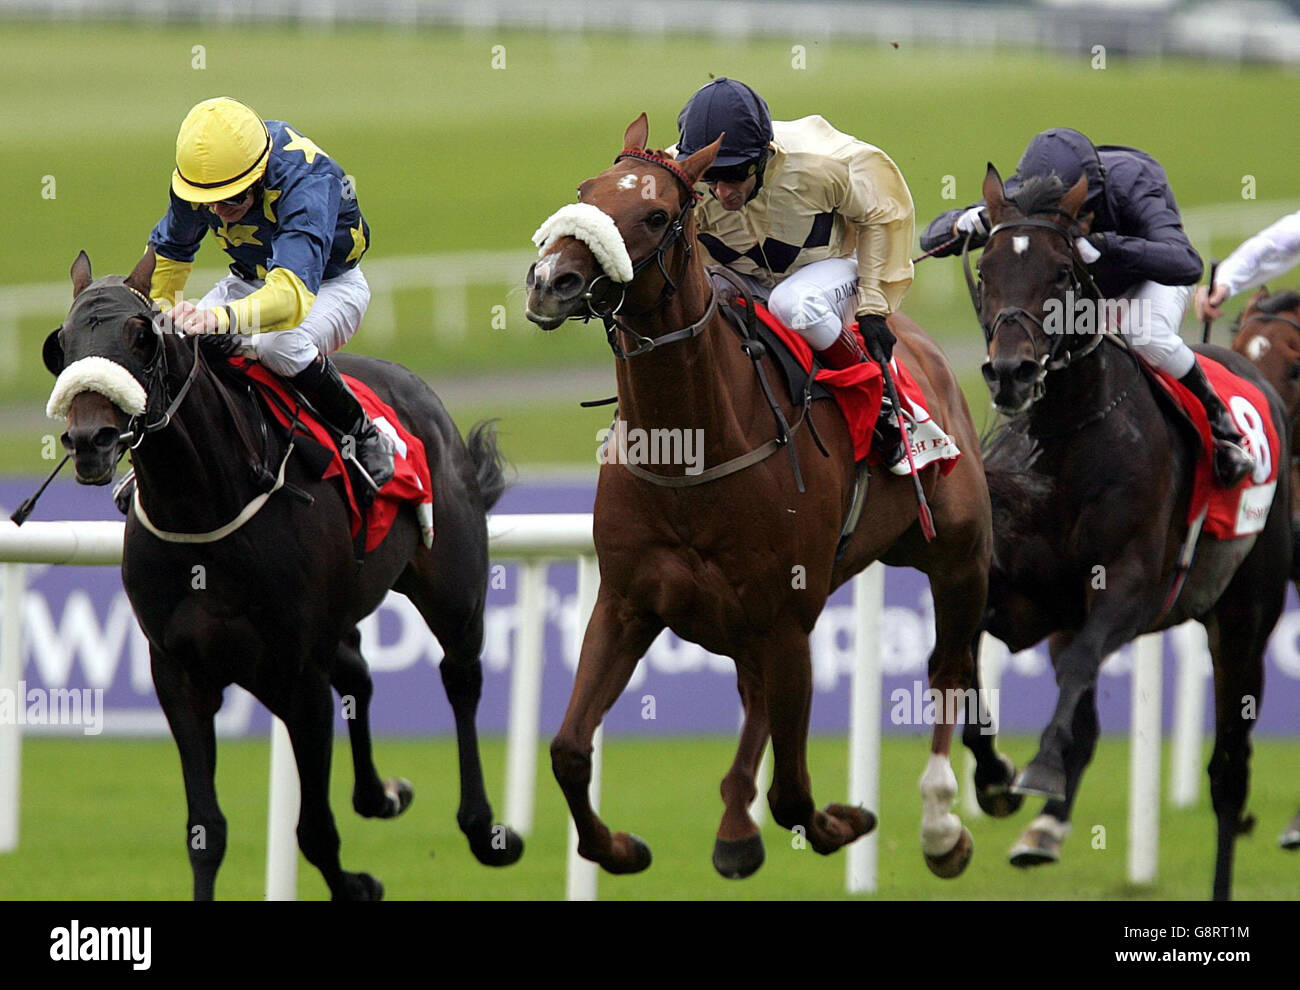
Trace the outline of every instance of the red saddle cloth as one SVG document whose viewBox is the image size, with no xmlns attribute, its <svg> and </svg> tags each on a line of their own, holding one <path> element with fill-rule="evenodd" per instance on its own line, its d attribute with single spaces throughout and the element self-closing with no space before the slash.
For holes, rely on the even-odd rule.
<svg viewBox="0 0 1300 990">
<path fill-rule="evenodd" d="M 364 551 L 369 552 L 381 543 L 391 527 L 401 503 L 428 504 L 429 510 L 421 513 L 426 545 L 431 544 L 433 489 L 424 446 L 421 440 L 406 430 L 391 407 L 386 404 L 362 381 L 343 374 L 344 379 L 376 426 L 392 440 L 396 449 L 394 478 L 381 488 L 365 516 L 367 527 Z M 363 516 L 353 488 L 351 476 L 331 435 L 308 410 L 301 409 L 298 426 L 333 455 L 323 478 L 340 477 L 349 511 L 351 536 L 356 540 Z M 292 420 L 285 410 L 298 408 L 298 401 L 282 380 L 256 362 L 237 357 L 230 361 L 261 389 L 280 399 L 266 403 L 282 426 L 290 427 Z"/>
<path fill-rule="evenodd" d="M 853 441 L 855 460 L 866 459 L 873 466 L 880 464 L 879 453 L 871 449 L 873 431 L 879 415 L 884 389 L 884 377 L 877 362 L 868 360 L 842 370 L 820 369 L 814 377 L 828 388 L 845 418 Z M 939 460 L 941 473 L 945 475 L 952 470 L 961 454 L 954 440 L 930 416 L 924 394 L 906 368 L 896 357 L 890 363 L 892 377 L 901 402 L 914 422 L 911 439 L 912 456 L 917 469 Z M 814 357 L 811 347 L 803 337 L 787 327 L 758 302 L 754 313 L 788 348 L 806 372 L 812 368 Z"/>
<path fill-rule="evenodd" d="M 1276 487 L 1281 448 L 1268 403 L 1261 390 L 1211 358 L 1198 354 L 1196 358 L 1219 397 L 1224 402 L 1256 463 L 1256 470 L 1230 490 L 1217 483 L 1213 470 L 1213 439 L 1204 407 L 1189 390 L 1165 372 L 1144 365 L 1189 419 L 1200 437 L 1202 450 L 1196 466 L 1187 520 L 1189 525 L 1202 511 L 1206 512 L 1204 531 L 1217 538 L 1230 539 L 1260 532 L 1265 525 Z"/>
</svg>

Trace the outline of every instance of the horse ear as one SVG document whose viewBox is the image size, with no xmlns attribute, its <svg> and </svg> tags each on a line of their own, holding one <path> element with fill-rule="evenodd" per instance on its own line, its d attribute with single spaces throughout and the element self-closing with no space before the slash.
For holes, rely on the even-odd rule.
<svg viewBox="0 0 1300 990">
<path fill-rule="evenodd" d="M 1261 285 L 1251 297 L 1246 308 L 1247 311 L 1256 310 L 1263 301 L 1268 298 L 1270 294 L 1266 285 Z"/>
<path fill-rule="evenodd" d="M 92 276 L 90 260 L 84 250 L 78 254 L 69 272 L 73 282 L 73 298 L 75 299 L 92 282 Z"/>
<path fill-rule="evenodd" d="M 154 247 L 151 243 L 147 248 L 145 254 L 125 280 L 126 284 L 146 297 L 150 295 L 153 274 L 156 263 L 156 252 Z"/>
<path fill-rule="evenodd" d="M 65 356 L 59 338 L 62 327 L 60 326 L 52 331 L 43 342 L 42 355 L 43 362 L 49 371 L 56 377 L 61 373 L 65 365 Z"/>
<path fill-rule="evenodd" d="M 1087 196 L 1088 184 L 1086 175 L 1081 175 L 1079 179 L 1074 185 L 1062 198 L 1060 204 L 1060 209 L 1073 217 L 1077 216 L 1078 212 Z"/>
<path fill-rule="evenodd" d="M 648 137 L 648 119 L 646 113 L 642 112 L 628 127 L 625 132 L 623 144 L 624 149 L 642 150 L 646 148 Z"/>
<path fill-rule="evenodd" d="M 1003 183 L 996 167 L 990 161 L 987 165 L 986 175 L 983 181 L 982 192 L 984 202 L 991 215 L 999 214 L 1008 208 Z"/>
<path fill-rule="evenodd" d="M 705 172 L 712 166 L 718 155 L 725 132 L 712 143 L 702 148 L 677 164 L 687 174 L 693 184 L 698 183 Z"/>
</svg>

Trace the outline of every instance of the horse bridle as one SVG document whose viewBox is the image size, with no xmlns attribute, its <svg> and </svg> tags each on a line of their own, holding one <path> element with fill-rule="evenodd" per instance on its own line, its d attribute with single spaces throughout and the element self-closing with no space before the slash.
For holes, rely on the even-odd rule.
<svg viewBox="0 0 1300 990">
<path fill-rule="evenodd" d="M 652 253 L 632 266 L 632 279 L 624 283 L 617 283 L 604 272 L 593 279 L 583 297 L 590 315 L 601 319 L 605 327 L 607 341 L 616 358 L 626 360 L 667 344 L 697 336 L 708 324 L 716 311 L 717 303 L 716 293 L 711 292 L 710 302 L 703 317 L 690 326 L 652 338 L 638 333 L 618 321 L 616 317 L 623 312 L 627 289 L 649 265 L 655 263 L 664 281 L 658 299 L 641 313 L 627 315 L 643 315 L 659 309 L 676 294 L 691 258 L 691 241 L 686 239 L 677 279 L 673 278 L 665 261 L 667 254 L 683 236 L 686 219 L 702 196 L 694 188 L 687 175 L 674 163 L 645 151 L 631 148 L 622 151 L 614 160 L 614 164 L 628 157 L 662 167 L 672 175 L 686 192 L 686 201 Z M 603 280 L 620 288 L 618 303 L 611 306 L 599 306 L 595 289 Z M 617 339 L 619 330 L 636 339 L 637 345 L 631 350 L 625 350 Z"/>
<path fill-rule="evenodd" d="M 1242 319 L 1242 326 L 1253 321 L 1277 321 L 1288 325 L 1300 332 L 1300 321 L 1279 313 L 1257 312 Z"/>
<path fill-rule="evenodd" d="M 1068 346 L 1071 333 L 1050 334 L 1042 320 L 1021 307 L 1006 307 L 996 314 L 991 324 L 985 324 L 982 313 L 982 287 L 973 277 L 969 261 L 971 235 L 967 235 L 963 246 L 962 264 L 972 303 L 984 334 L 987 349 L 1003 324 L 1011 322 L 1027 337 L 1040 369 L 1034 387 L 1033 400 L 1037 401 L 1045 393 L 1045 379 L 1048 372 L 1061 370 L 1089 354 L 1100 344 L 1103 334 L 1100 328 L 1090 335 L 1092 339 L 1082 348 L 1072 351 Z M 1080 298 L 1098 301 L 1101 295 L 1074 242 L 1078 230 L 1068 230 L 1050 221 L 1027 217 L 998 223 L 989 232 L 984 247 L 1001 231 L 1022 228 L 1040 228 L 1053 232 L 1064 239 L 1072 262 L 1073 283 L 1070 289 Z M 1050 342 L 1045 353 L 1025 320 L 1035 325 Z M 1067 218 L 1074 225 L 1077 219 L 1065 211 L 1053 208 L 1036 213 L 1056 213 Z"/>
<path fill-rule="evenodd" d="M 163 400 L 167 399 L 166 379 L 168 372 L 165 347 L 161 337 L 167 332 L 162 325 L 164 317 L 159 307 L 151 300 L 130 286 L 123 284 L 122 288 L 127 289 L 143 306 L 140 312 L 131 314 L 126 319 L 141 315 L 152 325 L 159 338 L 157 350 L 152 360 L 143 366 L 144 383 L 147 399 L 145 411 L 128 419 L 127 430 L 119 435 L 119 442 L 131 449 L 137 449 L 147 435 L 166 428 L 188 393 L 198 374 L 202 360 L 198 334 L 194 338 L 194 359 L 190 371 L 180 389 L 159 419 L 137 425 L 137 421 L 148 416 L 150 403 L 154 394 L 161 394 Z"/>
</svg>

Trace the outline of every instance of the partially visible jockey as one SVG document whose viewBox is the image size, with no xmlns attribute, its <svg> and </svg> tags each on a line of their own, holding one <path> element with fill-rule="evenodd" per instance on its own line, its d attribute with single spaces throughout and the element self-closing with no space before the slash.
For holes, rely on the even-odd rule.
<svg viewBox="0 0 1300 990">
<path fill-rule="evenodd" d="M 1300 211 L 1283 217 L 1267 228 L 1243 242 L 1216 269 L 1213 287 L 1198 287 L 1195 298 L 1196 315 L 1201 319 L 1216 319 L 1223 315 L 1220 308 L 1230 297 L 1248 289 L 1258 286 L 1300 264 Z"/>
<path fill-rule="evenodd" d="M 169 208 L 148 237 L 158 256 L 150 294 L 169 312 L 174 325 L 184 333 L 240 334 L 238 350 L 294 384 L 329 423 L 355 441 L 355 453 L 343 447 L 377 490 L 394 475 L 394 445 L 371 421 L 328 357 L 355 334 L 367 309 L 371 292 L 358 264 L 369 244 L 369 232 L 349 177 L 320 147 L 283 121 L 264 121 L 246 105 L 225 97 L 199 102 L 184 119 L 178 134 Z M 204 236 L 211 230 L 231 260 L 230 273 L 196 304 L 183 300 L 181 295 Z"/>
<path fill-rule="evenodd" d="M 699 241 L 715 261 L 737 272 L 779 320 L 804 337 L 825 367 L 839 370 L 865 360 L 888 361 L 895 341 L 885 318 L 897 310 L 914 274 L 910 257 L 915 211 L 909 189 L 895 163 L 880 149 L 840 132 L 819 116 L 772 122 L 765 100 L 743 83 L 723 77 L 710 82 L 692 96 L 679 116 L 679 142 L 669 153 L 681 160 L 724 136 L 716 161 L 703 177 L 710 193 L 695 210 Z M 886 466 L 905 473 L 905 450 L 889 400 L 884 401 L 874 443 Z M 867 349 L 851 329 L 855 318 Z"/>
<path fill-rule="evenodd" d="M 1204 406 L 1215 442 L 1214 469 L 1220 483 L 1232 487 L 1253 470 L 1254 462 L 1227 408 L 1208 381 L 1187 344 L 1179 336 L 1180 325 L 1203 265 L 1183 230 L 1180 213 L 1162 165 L 1139 149 L 1116 145 L 1095 146 L 1084 134 L 1070 128 L 1054 128 L 1034 135 L 1004 189 L 1011 198 L 1028 178 L 1058 175 L 1067 190 L 1086 174 L 1089 192 L 1078 215 L 1092 214 L 1089 236 L 1075 240 L 1076 249 L 1105 300 L 1129 299 L 1129 313 L 1138 312 L 1140 322 L 1118 328 L 1145 361 L 1178 379 Z M 940 214 L 921 235 L 921 248 L 940 256 L 958 253 L 965 235 L 970 234 L 972 248 L 984 245 L 991 227 L 983 202 Z M 936 251 L 956 236 L 958 242 Z"/>
</svg>

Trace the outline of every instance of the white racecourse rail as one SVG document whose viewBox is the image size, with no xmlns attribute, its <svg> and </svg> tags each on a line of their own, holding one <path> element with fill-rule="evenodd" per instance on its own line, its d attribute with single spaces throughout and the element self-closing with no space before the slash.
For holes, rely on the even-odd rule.
<svg viewBox="0 0 1300 990">
<path fill-rule="evenodd" d="M 548 560 L 579 558 L 579 621 L 575 627 L 581 635 L 595 601 L 600 576 L 593 555 L 591 514 L 516 514 L 489 518 L 490 549 L 495 557 L 522 561 L 518 601 L 523 617 L 513 662 L 508 738 L 505 822 L 524 834 L 530 833 L 533 817 L 541 689 L 545 572 Z M 21 675 L 21 607 L 25 563 L 120 565 L 124 527 L 123 522 L 31 522 L 20 528 L 7 521 L 0 524 L 0 558 L 3 574 L 0 640 L 0 690 L 16 691 Z M 855 579 L 853 598 L 857 631 L 851 687 L 849 801 L 878 809 L 880 792 L 881 674 L 878 650 L 885 568 L 877 563 Z M 1128 870 L 1132 882 L 1151 883 L 1156 879 L 1160 759 L 1160 638 L 1157 634 L 1140 639 L 1133 681 L 1134 703 L 1130 750 L 1131 774 Z M 292 899 L 296 896 L 298 784 L 287 733 L 277 719 L 272 730 L 267 876 L 267 899 Z M 1178 804 L 1192 803 L 1196 797 L 1204 680 L 1186 663 L 1181 665 L 1176 700 L 1173 799 Z M 21 741 L 19 725 L 0 725 L 0 854 L 17 849 Z M 877 831 L 848 848 L 845 883 L 850 892 L 874 892 L 877 884 Z M 573 900 L 596 898 L 597 867 L 576 855 L 576 835 L 570 822 L 569 860 L 566 896 Z M 592 802 L 599 807 L 601 734 L 594 740 Z M 996 688 L 1001 672 L 989 665 L 982 686 Z M 968 771 L 965 790 L 968 797 L 972 788 Z M 1176 634 L 1198 634 L 1185 627 Z"/>
</svg>

